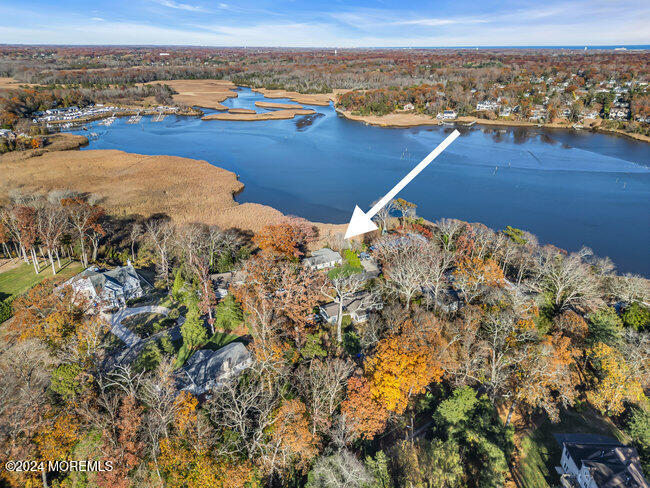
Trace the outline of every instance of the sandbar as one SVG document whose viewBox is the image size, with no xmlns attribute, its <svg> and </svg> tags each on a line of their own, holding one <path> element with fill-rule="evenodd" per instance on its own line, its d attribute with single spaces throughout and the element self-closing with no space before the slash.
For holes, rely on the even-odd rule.
<svg viewBox="0 0 650 488">
<path fill-rule="evenodd" d="M 212 114 L 202 117 L 202 120 L 219 120 L 242 121 L 255 121 L 268 120 L 291 119 L 298 115 L 307 115 L 317 113 L 311 109 L 282 109 L 284 110 L 279 110 L 262 113 L 226 113 Z"/>
<path fill-rule="evenodd" d="M 228 110 L 228 113 L 235 114 L 255 114 L 256 112 L 255 110 L 242 108 L 232 108 Z"/>
<path fill-rule="evenodd" d="M 302 109 L 303 107 L 302 105 L 290 103 L 279 103 L 273 102 L 255 101 L 255 105 L 261 108 L 280 109 Z"/>
<path fill-rule="evenodd" d="M 301 104 L 323 106 L 328 106 L 331 101 L 336 101 L 336 95 L 340 92 L 344 92 L 347 90 L 336 90 L 333 92 L 321 94 L 302 94 L 297 92 L 282 90 L 272 90 L 261 88 L 253 88 L 252 90 L 261 94 L 270 99 L 281 98 L 288 98 L 297 103 Z"/>
</svg>

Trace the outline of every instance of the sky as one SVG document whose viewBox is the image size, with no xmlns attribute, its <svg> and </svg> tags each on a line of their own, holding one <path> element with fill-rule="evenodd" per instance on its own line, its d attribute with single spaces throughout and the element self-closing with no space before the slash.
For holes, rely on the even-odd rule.
<svg viewBox="0 0 650 488">
<path fill-rule="evenodd" d="M 650 44 L 650 2 L 627 0 L 505 0 L 497 1 L 465 0 L 382 0 L 378 1 L 296 0 L 211 1 L 206 0 L 0 0 L 0 44 L 188 45 L 217 46 L 350 47 L 382 47 L 616 45 Z"/>
</svg>

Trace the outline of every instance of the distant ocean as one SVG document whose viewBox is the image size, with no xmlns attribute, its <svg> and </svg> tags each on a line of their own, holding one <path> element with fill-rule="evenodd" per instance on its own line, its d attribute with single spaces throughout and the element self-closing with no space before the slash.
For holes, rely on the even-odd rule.
<svg viewBox="0 0 650 488">
<path fill-rule="evenodd" d="M 444 47 L 440 46 L 431 46 L 383 48 L 376 48 L 379 49 L 457 49 L 480 50 L 507 49 L 540 49 L 563 50 L 585 50 L 585 46 L 589 50 L 650 50 L 650 45 L 574 45 L 572 46 L 567 45 L 563 46 L 448 46 Z"/>
</svg>

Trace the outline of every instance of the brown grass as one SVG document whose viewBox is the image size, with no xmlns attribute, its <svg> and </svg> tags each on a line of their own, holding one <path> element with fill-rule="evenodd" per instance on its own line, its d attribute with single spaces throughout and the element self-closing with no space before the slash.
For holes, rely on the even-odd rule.
<svg viewBox="0 0 650 488">
<path fill-rule="evenodd" d="M 392 113 L 384 116 L 368 115 L 354 115 L 348 111 L 338 110 L 339 114 L 351 120 L 362 122 L 367 124 L 385 127 L 407 127 L 423 125 L 440 125 L 441 122 L 435 118 L 423 114 L 409 113 Z"/>
<path fill-rule="evenodd" d="M 218 110 L 227 110 L 227 107 L 220 103 L 228 98 L 233 98 L 238 96 L 236 91 L 232 90 L 237 86 L 230 81 L 220 80 L 171 80 L 169 81 L 160 81 L 151 83 L 162 83 L 170 86 L 178 93 L 172 96 L 175 102 L 191 106 L 196 106 L 210 108 Z"/>
<path fill-rule="evenodd" d="M 270 90 L 262 88 L 256 88 L 252 90 L 260 93 L 267 98 L 288 98 L 300 104 L 324 106 L 328 106 L 330 101 L 335 101 L 337 93 L 344 92 L 347 90 L 336 90 L 333 92 L 322 94 L 301 94 L 297 92 L 282 90 Z"/>
<path fill-rule="evenodd" d="M 54 189 L 71 189 L 76 191 L 96 194 L 103 197 L 102 205 L 111 213 L 117 215 L 139 214 L 145 216 L 163 212 L 179 223 L 188 222 L 199 222 L 218 225 L 223 228 L 234 227 L 245 230 L 258 231 L 265 225 L 279 223 L 283 217 L 282 213 L 268 206 L 254 203 L 237 204 L 232 195 L 242 190 L 244 186 L 232 172 L 216 167 L 205 161 L 172 156 L 148 156 L 113 150 L 88 150 L 52 152 L 26 159 L 13 159 L 0 155 L 0 203 L 7 201 L 10 190 L 18 189 L 28 192 L 47 192 Z M 323 238 L 343 232 L 346 226 L 315 223 Z"/>
<path fill-rule="evenodd" d="M 254 204 L 237 205 L 232 196 L 244 187 L 234 173 L 216 167 L 205 161 L 169 156 L 146 156 L 114 150 L 95 150 L 90 151 L 63 151 L 23 160 L 6 160 L 3 155 L 0 160 L 3 177 L 0 182 L 0 195 L 5 201 L 11 189 L 18 189 L 28 192 L 45 192 L 55 189 L 68 189 L 100 195 L 104 198 L 102 203 L 110 213 L 119 215 L 138 214 L 146 216 L 156 213 L 166 213 L 178 222 L 196 221 L 228 227 L 256 230 L 268 223 L 277 222 L 283 215 L 270 207 Z"/>
<path fill-rule="evenodd" d="M 267 102 L 261 101 L 255 101 L 255 105 L 261 108 L 280 109 L 301 109 L 304 107 L 298 104 L 284 103 Z"/>
<path fill-rule="evenodd" d="M 293 118 L 297 115 L 307 115 L 315 113 L 315 111 L 311 109 L 284 109 L 275 111 L 262 113 L 236 113 L 232 112 L 228 113 L 212 114 L 202 117 L 202 120 L 220 120 L 243 121 L 276 120 L 283 119 L 289 119 Z"/>
<path fill-rule="evenodd" d="M 242 108 L 232 108 L 228 110 L 228 113 L 237 114 L 256 114 L 255 110 Z"/>
<path fill-rule="evenodd" d="M 19 89 L 21 85 L 24 86 L 34 86 L 34 84 L 26 83 L 16 80 L 10 77 L 0 77 L 0 90 L 4 90 Z"/>
<path fill-rule="evenodd" d="M 50 152 L 76 149 L 88 143 L 88 140 L 85 136 L 66 133 L 59 133 L 47 136 L 47 144 L 42 148 L 19 151 L 13 151 L 0 156 L 0 161 L 4 162 L 15 161 L 19 161 L 42 155 Z"/>
</svg>

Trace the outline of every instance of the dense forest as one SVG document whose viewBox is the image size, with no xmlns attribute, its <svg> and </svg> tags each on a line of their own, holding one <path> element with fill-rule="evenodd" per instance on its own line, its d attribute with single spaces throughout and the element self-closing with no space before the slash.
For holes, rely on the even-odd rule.
<svg viewBox="0 0 650 488">
<path fill-rule="evenodd" d="M 309 222 L 291 217 L 253 234 L 196 224 L 178 225 L 164 215 L 119 217 L 106 214 L 97 197 L 59 191 L 44 195 L 15 194 L 0 212 L 0 250 L 39 270 L 45 265 L 55 276 L 2 303 L 2 348 L 0 354 L 0 455 L 1 459 L 50 460 L 90 459 L 113 463 L 114 470 L 99 472 L 0 472 L 8 486 L 109 487 L 366 487 L 498 487 L 529 474 L 525 462 L 533 441 L 525 435 L 543 424 L 562 425 L 575 414 L 590 419 L 589 429 L 608 424 L 640 452 L 645 471 L 650 473 L 650 413 L 645 393 L 650 386 L 650 284 L 640 276 L 615 274 L 611 261 L 595 257 L 587 248 L 575 253 L 539 244 L 532 234 L 512 227 L 499 231 L 449 218 L 430 224 L 417 217 L 414 204 L 398 199 L 376 217 L 380 230 L 358 243 L 335 238 L 323 243 L 343 254 L 344 263 L 321 272 L 300 264 L 320 238 Z M 146 295 L 130 305 L 156 302 L 173 310 L 167 318 L 142 325 L 140 332 L 150 338 L 130 363 L 111 368 L 105 364 L 122 347 L 92 305 L 58 286 L 56 277 L 69 259 L 85 266 L 112 266 L 132 263 L 152 281 Z M 178 389 L 179 368 L 198 350 L 222 347 L 229 340 L 242 341 L 254 358 L 246 371 L 200 397 Z M 324 302 L 342 303 L 363 290 L 377 305 L 364 322 L 340 316 L 332 324 L 319 320 L 315 312 Z M 225 297 L 216 296 L 211 274 L 239 270 L 246 278 L 231 284 Z M 359 260 L 370 256 L 381 269 L 379 276 L 365 277 Z M 171 319 L 185 317 L 178 340 L 170 336 Z M 549 459 L 544 475 L 551 484 L 554 459 Z"/>
</svg>

